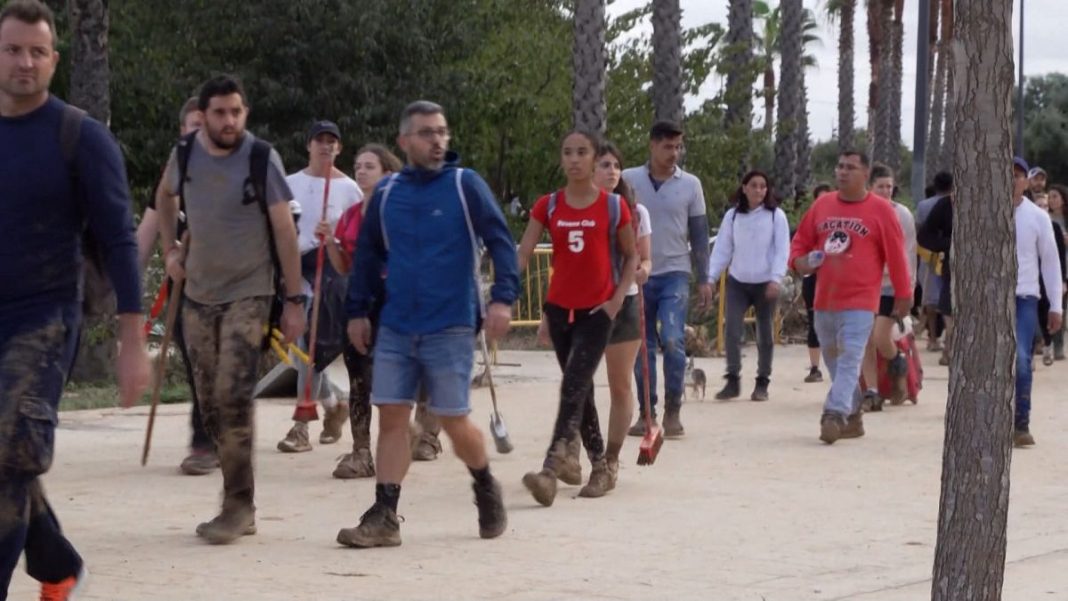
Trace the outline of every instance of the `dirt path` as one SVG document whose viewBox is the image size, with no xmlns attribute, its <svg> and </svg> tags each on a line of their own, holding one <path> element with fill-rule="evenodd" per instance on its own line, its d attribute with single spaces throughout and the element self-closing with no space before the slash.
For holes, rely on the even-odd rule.
<svg viewBox="0 0 1068 601">
<path fill-rule="evenodd" d="M 826 447 L 817 441 L 820 406 L 827 384 L 804 384 L 805 348 L 778 347 L 770 403 L 712 401 L 692 402 L 683 407 L 687 438 L 667 442 L 655 467 L 636 467 L 637 439 L 628 439 L 619 488 L 603 499 L 576 499 L 578 488 L 563 486 L 553 508 L 538 507 L 519 483 L 523 473 L 539 466 L 554 418 L 558 370 L 547 352 L 502 352 L 501 361 L 523 364 L 497 370 L 503 409 L 516 451 L 493 459 L 493 469 L 504 485 L 510 522 L 507 534 L 493 541 L 480 541 L 467 471 L 449 452 L 436 462 L 413 465 L 401 497 L 403 547 L 386 550 L 350 550 L 333 542 L 338 528 L 354 525 L 373 498 L 373 481 L 337 481 L 329 477 L 336 457 L 346 451 L 350 439 L 300 455 L 280 455 L 273 446 L 288 428 L 292 401 L 260 401 L 257 419 L 257 498 L 259 534 L 227 547 L 208 547 L 193 535 L 194 526 L 217 511 L 221 476 L 186 477 L 176 471 L 188 438 L 188 404 L 162 407 L 149 467 L 138 466 L 147 409 L 65 412 L 58 438 L 56 465 L 46 479 L 47 491 L 68 534 L 86 558 L 92 576 L 85 600 L 485 599 L 694 599 L 771 601 L 832 600 L 911 601 L 928 597 L 938 503 L 946 372 L 926 353 L 927 387 L 917 407 L 892 408 L 866 418 L 867 437 Z M 1068 520 L 1063 519 L 1068 487 L 1068 407 L 1063 396 L 1065 362 L 1036 371 L 1033 426 L 1038 446 L 1014 454 L 1006 600 L 1068 599 Z M 35 584 L 19 571 L 11 588 L 11 599 L 34 599 Z M 489 391 L 474 391 L 476 421 L 485 427 L 489 411 Z M 722 359 L 697 360 L 717 388 Z M 749 350 L 743 392 L 751 386 L 756 351 Z M 598 404 L 607 423 L 607 388 L 598 387 Z M 344 382 L 343 368 L 335 366 L 335 381 Z"/>
</svg>

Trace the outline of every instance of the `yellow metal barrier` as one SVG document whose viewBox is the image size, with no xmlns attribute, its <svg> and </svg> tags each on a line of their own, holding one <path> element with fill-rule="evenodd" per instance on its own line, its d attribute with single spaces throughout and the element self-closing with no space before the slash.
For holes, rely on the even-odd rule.
<svg viewBox="0 0 1068 601">
<path fill-rule="evenodd" d="M 718 354 L 722 355 L 725 351 L 724 347 L 725 343 L 724 337 L 726 308 L 726 287 L 727 275 L 724 271 L 719 280 L 719 297 L 717 319 L 717 330 L 716 345 Z M 775 314 L 773 328 L 773 332 L 775 344 L 781 344 L 782 315 L 779 307 L 777 303 Z M 744 318 L 744 324 L 748 325 L 756 322 L 755 310 L 751 307 L 747 311 Z"/>
<path fill-rule="evenodd" d="M 551 247 L 539 247 L 535 249 L 525 272 L 519 297 L 513 307 L 513 317 L 512 326 L 522 327 L 536 326 L 540 323 L 549 281 L 552 274 L 552 262 L 553 252 Z"/>
</svg>

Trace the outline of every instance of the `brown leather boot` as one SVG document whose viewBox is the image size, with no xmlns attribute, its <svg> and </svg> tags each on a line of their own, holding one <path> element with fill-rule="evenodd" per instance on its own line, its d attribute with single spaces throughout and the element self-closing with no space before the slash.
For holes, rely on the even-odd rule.
<svg viewBox="0 0 1068 601">
<path fill-rule="evenodd" d="M 667 408 L 665 412 L 663 421 L 664 437 L 670 439 L 676 439 L 685 436 L 685 431 L 680 419 L 680 407 L 674 407 L 672 408 Z"/>
<path fill-rule="evenodd" d="M 580 439 L 577 435 L 568 441 L 566 452 L 562 462 L 556 469 L 557 478 L 566 484 L 574 486 L 582 484 L 582 468 L 580 456 L 581 450 L 581 443 Z"/>
<path fill-rule="evenodd" d="M 600 459 L 593 464 L 587 485 L 582 488 L 579 493 L 579 497 L 595 498 L 603 496 L 612 488 L 611 479 L 605 459 Z"/>
</svg>

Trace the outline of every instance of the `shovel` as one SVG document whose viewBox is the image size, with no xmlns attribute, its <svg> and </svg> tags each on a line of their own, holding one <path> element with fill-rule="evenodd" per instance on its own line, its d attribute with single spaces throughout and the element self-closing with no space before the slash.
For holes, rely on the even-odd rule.
<svg viewBox="0 0 1068 601">
<path fill-rule="evenodd" d="M 505 424 L 499 411 L 495 392 L 495 388 L 492 379 L 490 362 L 485 333 L 483 330 L 479 336 L 485 369 L 483 377 L 489 388 L 493 407 L 493 411 L 490 417 L 490 431 L 495 443 L 497 451 L 502 454 L 510 453 L 513 449 L 513 445 L 510 442 Z"/>
</svg>

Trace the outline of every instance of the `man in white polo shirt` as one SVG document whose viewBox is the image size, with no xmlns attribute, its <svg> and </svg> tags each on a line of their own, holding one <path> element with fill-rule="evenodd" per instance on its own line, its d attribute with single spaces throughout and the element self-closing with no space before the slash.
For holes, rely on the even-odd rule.
<svg viewBox="0 0 1068 601">
<path fill-rule="evenodd" d="M 678 165 L 683 145 L 683 130 L 678 124 L 668 121 L 659 121 L 653 124 L 650 133 L 650 161 L 644 165 L 625 170 L 622 176 L 635 192 L 638 202 L 648 209 L 653 230 L 651 235 L 652 257 L 652 275 L 643 287 L 651 398 L 654 421 L 657 401 L 655 348 L 663 347 L 665 404 L 664 433 L 668 439 L 684 436 L 680 413 L 686 363 L 684 333 L 688 307 L 691 266 L 697 279 L 700 311 L 712 305 L 712 284 L 708 281 L 709 228 L 702 186 L 697 177 L 682 170 Z M 639 402 L 639 418 L 628 434 L 639 437 L 645 434 L 644 406 Z M 640 359 L 635 368 L 638 390 L 644 389 Z"/>
<path fill-rule="evenodd" d="M 1032 381 L 1032 346 L 1038 326 L 1039 279 L 1040 273 L 1046 285 L 1050 304 L 1048 326 L 1050 331 L 1059 331 L 1062 324 L 1062 285 L 1058 252 L 1050 215 L 1023 196 L 1029 186 L 1027 162 L 1017 156 L 1013 162 L 1014 192 L 1013 196 L 1018 274 L 1016 290 L 1016 337 L 1017 341 L 1016 364 L 1014 446 L 1021 447 L 1036 444 L 1029 430 Z"/>
<path fill-rule="evenodd" d="M 315 225 L 322 217 L 325 180 L 323 176 L 330 169 L 331 177 L 326 219 L 334 228 L 344 212 L 363 198 L 356 183 L 333 165 L 342 148 L 340 130 L 332 121 L 317 121 L 310 127 L 307 137 L 308 167 L 289 175 L 286 179 L 295 199 L 300 203 L 303 217 L 298 232 L 298 244 L 302 259 L 303 289 L 311 299 L 320 239 L 314 235 Z M 320 444 L 331 444 L 339 439 L 349 414 L 348 403 L 335 398 L 332 385 L 323 372 L 313 369 L 312 397 L 322 401 L 324 406 L 323 429 L 320 435 Z M 278 444 L 278 449 L 283 452 L 305 452 L 311 450 L 307 423 L 295 420 L 292 428 Z M 297 362 L 298 370 L 297 398 L 304 394 L 307 368 Z M 318 331 L 318 337 L 332 335 L 342 340 L 344 324 L 338 324 L 339 332 Z M 329 261 L 324 261 L 324 283 L 337 274 L 329 267 Z"/>
</svg>

